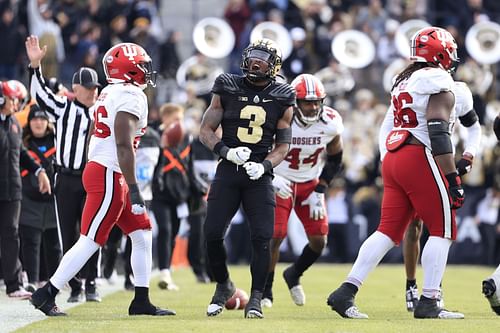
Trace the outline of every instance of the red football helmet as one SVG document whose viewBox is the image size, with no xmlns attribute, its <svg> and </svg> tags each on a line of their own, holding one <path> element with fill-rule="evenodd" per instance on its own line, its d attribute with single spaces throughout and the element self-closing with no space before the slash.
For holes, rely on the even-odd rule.
<svg viewBox="0 0 500 333">
<path fill-rule="evenodd" d="M 142 47 L 133 43 L 120 43 L 110 48 L 104 56 L 102 61 L 105 74 L 108 82 L 111 83 L 130 83 L 140 87 L 141 89 L 145 89 L 148 84 L 154 87 L 156 84 L 156 73 L 152 69 L 152 61 L 150 57 Z"/>
<path fill-rule="evenodd" d="M 316 109 L 307 110 L 307 115 L 305 115 L 299 104 L 300 101 L 319 101 L 322 103 L 326 95 L 324 87 L 322 83 L 319 79 L 314 76 L 310 74 L 301 74 L 294 79 L 291 84 L 295 90 L 296 94 L 297 105 L 296 110 L 299 116 L 303 122 L 310 124 L 317 122 L 320 118 L 322 110 L 322 104 Z"/>
<path fill-rule="evenodd" d="M 455 70 L 459 60 L 457 53 L 457 45 L 454 38 L 447 30 L 437 27 L 427 27 L 418 31 L 413 37 L 411 41 L 411 53 L 410 60 L 417 62 L 424 62 L 434 64 L 447 71 L 452 72 Z"/>
<path fill-rule="evenodd" d="M 29 101 L 29 98 L 27 89 L 24 84 L 17 80 L 9 80 L 6 85 L 13 87 L 14 90 L 18 100 L 20 104 L 18 107 L 18 110 L 22 110 L 26 105 Z"/>
<path fill-rule="evenodd" d="M 18 102 L 22 100 L 27 97 L 27 91 L 23 84 L 18 81 L 14 80 L 9 80 L 11 81 L 6 81 L 0 82 L 1 93 L 0 94 L 0 106 L 3 106 L 5 103 L 5 96 L 15 100 L 15 111 L 19 111 L 19 107 Z"/>
</svg>

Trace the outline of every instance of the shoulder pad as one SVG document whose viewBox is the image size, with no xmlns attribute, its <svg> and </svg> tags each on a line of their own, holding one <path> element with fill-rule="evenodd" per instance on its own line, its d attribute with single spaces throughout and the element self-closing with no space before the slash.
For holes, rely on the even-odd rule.
<svg viewBox="0 0 500 333">
<path fill-rule="evenodd" d="M 275 98 L 282 104 L 287 106 L 291 106 L 295 104 L 295 91 L 292 86 L 286 83 L 275 83 L 271 90 L 270 89 L 269 95 Z"/>
<path fill-rule="evenodd" d="M 455 96 L 455 106 L 457 117 L 463 116 L 473 109 L 473 99 L 472 94 L 469 88 L 465 82 L 455 81 L 453 92 Z"/>
<path fill-rule="evenodd" d="M 323 110 L 321 116 L 321 121 L 334 131 L 334 135 L 341 134 L 344 130 L 344 128 L 342 118 L 340 114 L 334 109 L 328 106 L 323 106 Z"/>
<path fill-rule="evenodd" d="M 453 79 L 449 73 L 439 68 L 427 67 L 422 69 L 418 70 L 411 75 L 408 81 L 407 90 L 415 93 L 424 95 L 431 94 L 435 94 L 448 91 L 453 91 L 454 83 Z"/>
<path fill-rule="evenodd" d="M 238 83 L 238 76 L 228 73 L 223 73 L 217 77 L 213 86 L 212 91 L 213 93 L 218 94 L 231 93 L 235 93 L 241 90 L 241 89 Z"/>
</svg>

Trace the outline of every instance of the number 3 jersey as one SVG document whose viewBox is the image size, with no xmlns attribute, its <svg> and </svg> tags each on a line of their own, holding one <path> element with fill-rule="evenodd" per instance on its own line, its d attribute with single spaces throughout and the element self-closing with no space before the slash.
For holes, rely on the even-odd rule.
<svg viewBox="0 0 500 333">
<path fill-rule="evenodd" d="M 430 138 L 428 133 L 426 115 L 429 99 L 431 95 L 449 91 L 453 92 L 454 82 L 450 74 L 444 70 L 437 68 L 427 67 L 416 71 L 407 79 L 399 83 L 392 92 L 391 108 L 394 112 L 394 129 L 402 129 L 407 130 L 415 137 L 431 150 Z M 449 116 L 450 132 L 455 120 L 455 107 Z"/>
<path fill-rule="evenodd" d="M 337 111 L 325 105 L 320 118 L 316 123 L 305 127 L 296 116 L 292 124 L 292 141 L 289 152 L 285 158 L 274 170 L 275 173 L 295 183 L 304 183 L 318 178 L 322 171 L 325 161 L 326 147 L 337 135 L 341 135 L 344 129 L 342 119 Z"/>
<path fill-rule="evenodd" d="M 262 162 L 272 148 L 278 121 L 287 109 L 295 103 L 295 91 L 289 84 L 272 81 L 267 86 L 259 87 L 249 84 L 244 77 L 232 74 L 221 74 L 217 78 L 211 91 L 220 96 L 222 106 L 224 110 L 223 117 L 221 124 L 223 133 L 222 140 L 228 147 L 233 148 L 240 146 L 246 146 L 252 150 L 250 161 Z"/>
<path fill-rule="evenodd" d="M 88 161 L 94 161 L 117 172 L 121 173 L 117 155 L 115 132 L 115 119 L 118 112 L 126 112 L 131 114 L 138 118 L 138 120 L 135 132 L 134 148 L 137 149 L 140 138 L 144 133 L 147 125 L 148 109 L 147 98 L 143 91 L 138 87 L 131 84 L 110 84 L 103 89 L 94 106 L 94 132 L 90 140 L 88 156 Z"/>
</svg>

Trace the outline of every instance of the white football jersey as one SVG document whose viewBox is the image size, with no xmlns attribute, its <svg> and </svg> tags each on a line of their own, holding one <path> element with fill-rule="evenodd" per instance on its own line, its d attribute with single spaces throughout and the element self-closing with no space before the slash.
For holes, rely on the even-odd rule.
<svg viewBox="0 0 500 333">
<path fill-rule="evenodd" d="M 469 111 L 473 110 L 473 99 L 472 94 L 469 88 L 465 82 L 455 81 L 453 90 L 455 97 L 455 104 L 456 118 L 466 115 Z"/>
<path fill-rule="evenodd" d="M 310 181 L 319 177 L 325 163 L 326 147 L 335 137 L 343 132 L 344 128 L 341 116 L 332 108 L 324 106 L 321 119 L 317 122 L 309 126 L 302 126 L 295 117 L 292 123 L 292 140 L 288 154 L 285 158 L 278 166 L 273 169 L 275 173 L 293 182 L 302 183 Z"/>
<path fill-rule="evenodd" d="M 430 96 L 437 93 L 449 91 L 453 92 L 455 84 L 450 74 L 440 68 L 427 67 L 416 71 L 407 79 L 400 82 L 391 95 L 391 109 L 395 110 L 394 124 L 393 128 L 407 130 L 421 142 L 431 150 L 430 138 L 428 132 L 426 116 L 427 107 Z M 449 122 L 451 131 L 456 118 L 454 106 L 450 115 Z"/>
<path fill-rule="evenodd" d="M 117 155 L 114 125 L 115 119 L 118 112 L 127 112 L 132 114 L 138 118 L 135 140 L 134 141 L 134 148 L 138 147 L 140 137 L 144 134 L 147 125 L 148 109 L 147 97 L 140 88 L 131 84 L 110 84 L 103 89 L 94 106 L 94 132 L 90 140 L 88 156 L 88 161 L 94 161 L 117 172 L 121 173 Z"/>
</svg>

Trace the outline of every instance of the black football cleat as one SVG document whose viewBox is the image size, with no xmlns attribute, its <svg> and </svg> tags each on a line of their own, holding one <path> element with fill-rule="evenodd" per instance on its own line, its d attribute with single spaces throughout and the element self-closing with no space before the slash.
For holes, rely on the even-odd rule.
<svg viewBox="0 0 500 333">
<path fill-rule="evenodd" d="M 245 318 L 252 319 L 260 319 L 264 318 L 264 317 L 261 306 L 261 302 L 263 294 L 262 292 L 256 291 L 252 291 L 248 302 L 246 306 L 245 307 L 245 313 L 244 311 Z"/>
<path fill-rule="evenodd" d="M 494 278 L 490 278 L 485 280 L 482 282 L 482 292 L 489 302 L 492 309 L 497 315 L 500 315 L 500 297 L 497 295 L 500 295 L 500 292 L 497 291 L 497 287 Z"/>
<path fill-rule="evenodd" d="M 70 293 L 70 295 L 67 300 L 68 303 L 77 303 L 82 301 L 83 299 L 83 292 L 84 292 L 82 288 L 78 288 L 80 289 L 72 289 Z"/>
<path fill-rule="evenodd" d="M 130 315 L 140 315 L 163 316 L 167 316 L 176 315 L 176 312 L 174 310 L 164 309 L 155 306 L 149 302 L 138 302 L 133 300 L 130 305 L 128 311 Z"/>
<path fill-rule="evenodd" d="M 414 310 L 414 318 L 419 319 L 463 319 L 464 317 L 463 313 L 449 311 L 442 308 L 438 307 L 437 303 L 437 299 L 433 299 L 425 297 L 426 296 L 421 295 L 420 299 L 417 305 Z"/>
<path fill-rule="evenodd" d="M 85 293 L 86 301 L 89 302 L 101 302 L 102 300 L 98 292 L 96 287 L 95 282 L 93 283 L 85 286 Z"/>
<path fill-rule="evenodd" d="M 355 298 L 354 294 L 344 282 L 340 287 L 330 294 L 327 300 L 327 304 L 343 318 L 360 319 L 368 319 L 368 315 L 359 311 L 354 302 Z"/>
<path fill-rule="evenodd" d="M 42 312 L 47 316 L 55 317 L 56 316 L 66 316 L 67 314 L 61 311 L 55 303 L 55 298 L 50 295 L 46 289 L 40 288 L 32 294 L 31 299 L 30 297 L 30 302 L 34 307 Z"/>
<path fill-rule="evenodd" d="M 215 292 L 209 305 L 207 309 L 207 316 L 216 316 L 222 312 L 224 308 L 226 302 L 233 296 L 236 291 L 236 289 L 232 281 L 229 278 L 226 282 L 222 283 L 217 283 Z"/>
</svg>

